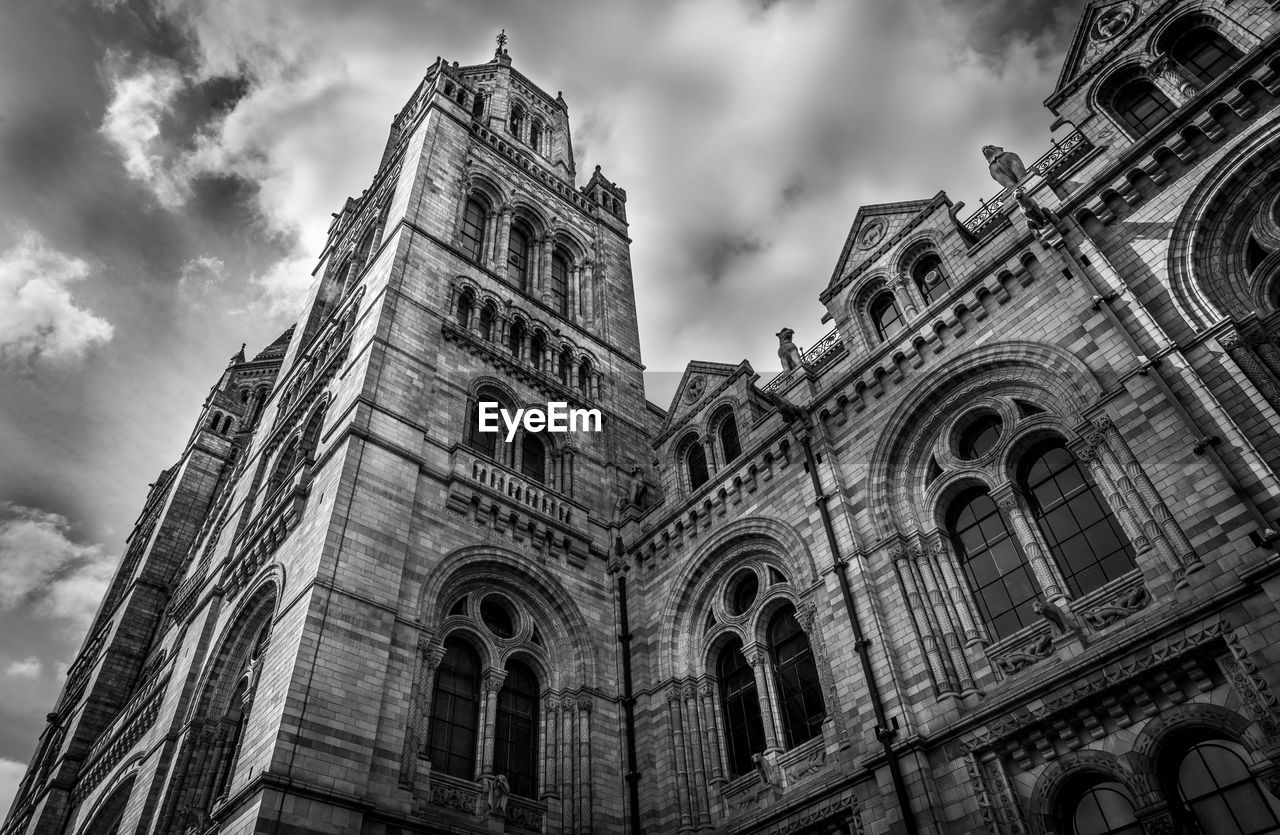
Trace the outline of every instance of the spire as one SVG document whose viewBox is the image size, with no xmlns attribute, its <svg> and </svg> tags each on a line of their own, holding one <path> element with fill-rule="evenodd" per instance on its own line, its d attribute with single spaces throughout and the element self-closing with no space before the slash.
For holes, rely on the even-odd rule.
<svg viewBox="0 0 1280 835">
<path fill-rule="evenodd" d="M 246 343 L 242 343 L 240 350 L 230 359 L 230 364 L 242 363 L 246 361 L 245 351 Z"/>
<path fill-rule="evenodd" d="M 506 48 L 506 44 L 508 41 L 508 36 L 506 36 L 504 27 L 495 38 L 497 45 L 494 56 L 494 60 L 499 63 L 508 66 L 512 63 Z"/>
</svg>

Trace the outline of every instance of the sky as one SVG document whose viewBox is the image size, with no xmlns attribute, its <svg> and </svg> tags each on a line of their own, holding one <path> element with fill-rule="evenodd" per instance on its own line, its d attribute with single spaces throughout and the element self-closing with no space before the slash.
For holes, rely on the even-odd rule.
<svg viewBox="0 0 1280 835">
<path fill-rule="evenodd" d="M 686 361 L 750 362 L 761 373 L 778 369 L 776 331 L 791 326 L 803 348 L 826 333 L 819 301 L 859 205 L 932 197 L 940 189 L 973 208 L 996 191 L 979 148 L 999 144 L 1031 161 L 1048 149 L 1052 116 L 1044 107 L 1085 0 L 469 0 L 7 0 L 0 5 L 0 698 L 0 813 L 10 800 L 152 481 L 179 456 L 208 390 L 242 342 L 254 353 L 296 318 L 333 212 L 370 183 L 391 122 L 437 55 L 466 65 L 488 62 L 502 28 L 516 69 L 567 100 L 580 184 L 596 166 L 626 190 L 643 357 L 651 375 L 650 398 L 664 406 Z"/>
</svg>

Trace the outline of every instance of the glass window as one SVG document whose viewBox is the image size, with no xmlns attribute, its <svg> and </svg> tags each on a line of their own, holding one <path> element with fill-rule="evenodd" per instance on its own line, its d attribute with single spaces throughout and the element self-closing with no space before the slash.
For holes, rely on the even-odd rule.
<svg viewBox="0 0 1280 835">
<path fill-rule="evenodd" d="M 485 305 L 481 312 L 479 319 L 480 336 L 487 341 L 492 341 L 494 333 L 494 329 L 496 321 L 496 313 L 491 305 Z"/>
<path fill-rule="evenodd" d="M 885 341 L 903 329 L 904 325 L 901 314 L 891 293 L 885 292 L 875 298 L 870 307 L 870 314 L 874 328 L 881 341 Z"/>
<path fill-rule="evenodd" d="M 1171 114 L 1175 109 L 1169 99 L 1148 78 L 1136 78 L 1124 84 L 1115 94 L 1112 101 L 1113 109 L 1122 122 L 1137 136 L 1144 135 Z"/>
<path fill-rule="evenodd" d="M 513 135 L 518 138 L 522 136 L 523 129 L 524 109 L 517 103 L 512 109 L 509 121 L 509 132 Z"/>
<path fill-rule="evenodd" d="M 942 270 L 941 259 L 937 254 L 929 253 L 916 260 L 911 269 L 911 275 L 926 303 L 930 304 L 946 293 L 952 287 L 949 279 Z"/>
<path fill-rule="evenodd" d="M 466 780 L 474 779 L 479 699 L 479 659 L 471 649 L 455 638 L 445 642 L 446 651 L 439 667 L 432 697 L 432 712 L 428 734 L 428 756 L 433 770 Z"/>
<path fill-rule="evenodd" d="M 589 361 L 585 360 L 578 366 L 577 381 L 577 387 L 579 392 L 586 396 L 590 396 L 591 365 Z"/>
<path fill-rule="evenodd" d="M 717 661 L 716 672 L 720 693 L 723 719 L 725 727 L 726 755 L 730 777 L 737 777 L 750 772 L 754 767 L 751 755 L 763 752 L 765 745 L 764 731 L 754 673 L 742 652 L 741 643 L 734 637 L 721 651 Z"/>
<path fill-rule="evenodd" d="M 722 451 L 725 463 L 729 463 L 738 457 L 742 453 L 735 419 L 733 414 L 729 411 L 719 425 L 719 433 Z"/>
<path fill-rule="evenodd" d="M 558 367 L 558 374 L 560 381 L 563 385 L 568 386 L 571 378 L 572 357 L 567 347 L 563 348 L 559 356 Z"/>
<path fill-rule="evenodd" d="M 536 152 L 540 151 L 543 126 L 540 120 L 536 119 L 531 121 L 531 128 L 529 142 L 532 149 Z"/>
<path fill-rule="evenodd" d="M 1224 73 L 1240 59 L 1241 53 L 1219 33 L 1209 26 L 1197 26 L 1179 37 L 1170 51 L 1170 57 L 1181 65 L 1201 84 L 1208 84 Z"/>
<path fill-rule="evenodd" d="M 481 432 L 479 428 L 479 410 L 478 403 L 482 401 L 498 403 L 498 409 L 503 408 L 505 404 L 490 391 L 482 389 L 478 394 L 468 410 L 467 425 L 464 432 L 467 444 L 472 450 L 488 458 L 496 459 L 498 432 Z M 499 426 L 501 421 L 499 417 Z"/>
<path fill-rule="evenodd" d="M 1031 607 L 1038 594 L 1038 588 L 1021 551 L 1014 540 L 1000 511 L 984 488 L 960 496 L 952 506 L 947 522 L 948 531 L 982 617 L 998 640 L 1028 625 L 1037 619 Z"/>
<path fill-rule="evenodd" d="M 973 420 L 961 435 L 958 447 L 960 457 L 967 460 L 979 458 L 991 450 L 999 440 L 1002 427 L 1002 419 L 994 413 L 984 413 Z"/>
<path fill-rule="evenodd" d="M 825 711 L 818 674 L 809 641 L 795 617 L 794 607 L 788 605 L 774 615 L 768 628 L 768 642 L 776 679 L 782 719 L 788 747 L 794 747 L 820 734 Z"/>
<path fill-rule="evenodd" d="M 543 370 L 544 359 L 546 350 L 546 345 L 545 338 L 541 332 L 535 332 L 531 344 L 530 357 L 530 361 L 534 368 L 538 370 Z"/>
<path fill-rule="evenodd" d="M 1199 825 L 1199 831 L 1219 835 L 1251 835 L 1280 832 L 1280 804 L 1265 794 L 1239 755 L 1224 743 L 1212 740 L 1199 743 L 1191 747 L 1180 764 L 1177 776 L 1177 787 L 1182 800 Z"/>
<path fill-rule="evenodd" d="M 518 359 L 522 356 L 524 340 L 526 335 L 526 329 L 522 321 L 514 320 L 509 330 L 508 341 L 508 347 L 513 356 Z"/>
<path fill-rule="evenodd" d="M 1123 786 L 1119 782 L 1110 781 L 1097 783 L 1085 791 L 1075 806 L 1070 818 L 1072 835 L 1143 835 L 1144 831 L 1136 816 L 1133 804 Z"/>
<path fill-rule="evenodd" d="M 535 435 L 531 433 L 524 433 L 522 437 L 523 450 L 521 468 L 523 474 L 540 483 L 546 483 L 546 453 L 544 443 Z"/>
<path fill-rule="evenodd" d="M 1099 494 L 1062 442 L 1055 441 L 1031 450 L 1024 460 L 1020 482 L 1041 531 L 1073 596 L 1088 592 L 1128 572 L 1135 566 L 1132 547 Z"/>
<path fill-rule="evenodd" d="M 509 283 L 522 290 L 527 290 L 528 284 L 528 268 L 531 236 L 525 225 L 518 223 L 513 223 L 509 231 L 508 268 L 507 276 Z"/>
<path fill-rule="evenodd" d="M 472 104 L 472 117 L 479 118 L 484 113 L 485 100 L 483 93 L 477 93 L 474 97 Z"/>
<path fill-rule="evenodd" d="M 467 257 L 474 261 L 480 261 L 484 238 L 484 230 L 487 217 L 487 213 L 483 205 L 479 200 L 473 198 L 468 200 L 465 208 L 462 229 L 462 248 Z"/>
<path fill-rule="evenodd" d="M 534 674 L 521 663 L 513 661 L 507 664 L 505 681 L 498 695 L 494 753 L 494 773 L 506 775 L 511 793 L 524 797 L 536 798 L 537 790 L 538 731 L 538 686 Z"/>
<path fill-rule="evenodd" d="M 561 315 L 568 316 L 568 275 L 569 267 L 568 262 L 562 254 L 557 252 L 552 255 L 549 288 L 552 299 L 551 307 Z"/>
<path fill-rule="evenodd" d="M 705 451 L 701 443 L 695 441 L 689 445 L 684 456 L 691 490 L 696 489 L 710 480 Z"/>
</svg>

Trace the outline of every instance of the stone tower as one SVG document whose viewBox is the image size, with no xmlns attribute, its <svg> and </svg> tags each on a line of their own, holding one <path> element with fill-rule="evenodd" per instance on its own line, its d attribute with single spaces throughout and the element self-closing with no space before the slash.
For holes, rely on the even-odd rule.
<svg viewBox="0 0 1280 835">
<path fill-rule="evenodd" d="M 612 546 L 608 522 L 632 484 L 651 418 L 643 393 L 623 191 L 596 170 L 579 188 L 565 101 L 522 76 L 501 44 L 490 62 L 466 68 L 437 59 L 395 120 L 378 170 L 365 191 L 334 216 L 315 285 L 297 326 L 251 363 L 238 356 L 213 394 L 185 459 L 158 480 L 116 580 L 44 737 L 5 831 L 159 832 L 205 831 L 352 832 L 379 822 L 392 832 L 426 818 L 465 827 L 487 820 L 515 831 L 616 831 L 622 818 L 615 616 L 605 563 Z M 514 408 L 557 401 L 603 413 L 601 432 L 484 434 L 474 430 L 478 399 Z"/>
</svg>

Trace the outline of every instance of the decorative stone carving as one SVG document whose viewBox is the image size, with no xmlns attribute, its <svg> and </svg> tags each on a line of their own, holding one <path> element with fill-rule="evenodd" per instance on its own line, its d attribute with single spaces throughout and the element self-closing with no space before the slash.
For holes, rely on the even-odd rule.
<svg viewBox="0 0 1280 835">
<path fill-rule="evenodd" d="M 779 338 L 778 355 L 781 361 L 784 372 L 793 370 L 802 367 L 802 358 L 799 349 L 793 342 L 794 330 L 785 327 L 775 335 Z"/>
<path fill-rule="evenodd" d="M 1026 221 L 1029 229 L 1035 232 L 1047 231 L 1052 229 L 1055 217 L 1053 212 L 1041 206 L 1021 188 L 1016 188 L 1013 194 L 1014 198 Z"/>
<path fill-rule="evenodd" d="M 1100 630 L 1145 608 L 1150 603 L 1150 596 L 1145 587 L 1140 585 L 1130 590 L 1116 600 L 1082 613 L 1080 617 L 1091 629 Z"/>
<path fill-rule="evenodd" d="M 1113 39 L 1128 29 L 1136 16 L 1136 10 L 1132 4 L 1125 4 L 1107 9 L 1097 16 L 1090 28 L 1090 38 L 1095 41 L 1105 42 Z"/>
<path fill-rule="evenodd" d="M 1049 623 L 1053 636 L 1073 634 L 1084 640 L 1079 624 L 1072 613 L 1061 608 L 1052 602 L 1038 598 L 1032 607 L 1034 612 L 1044 618 Z"/>
<path fill-rule="evenodd" d="M 506 776 L 501 774 L 487 778 L 487 795 L 488 811 L 491 816 L 505 817 L 510 793 L 509 783 Z"/>
<path fill-rule="evenodd" d="M 1052 652 L 1052 639 L 1050 635 L 1044 634 L 1023 646 L 1012 650 L 994 659 L 997 666 L 1005 675 L 1011 675 L 1049 656 Z"/>
<path fill-rule="evenodd" d="M 764 789 L 776 794 L 782 792 L 782 775 L 777 765 L 769 758 L 760 754 L 753 754 L 752 758 L 757 774 Z"/>
<path fill-rule="evenodd" d="M 1020 158 L 1016 153 L 1007 151 L 1000 146 L 986 145 L 981 149 L 989 164 L 989 172 L 995 181 L 1006 188 L 1015 189 L 1018 185 L 1027 175 L 1025 166 Z"/>
</svg>

